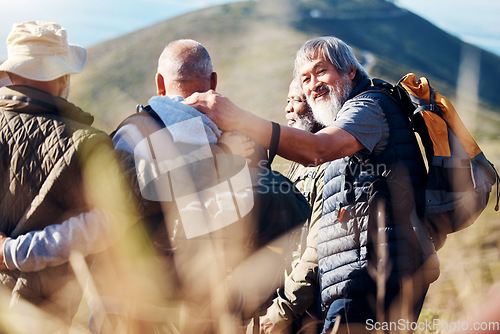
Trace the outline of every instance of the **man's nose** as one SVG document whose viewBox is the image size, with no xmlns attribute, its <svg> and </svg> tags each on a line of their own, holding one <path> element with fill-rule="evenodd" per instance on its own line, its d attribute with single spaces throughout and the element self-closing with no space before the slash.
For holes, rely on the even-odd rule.
<svg viewBox="0 0 500 334">
<path fill-rule="evenodd" d="M 315 92 L 319 92 L 318 91 L 322 90 L 323 84 L 320 80 L 316 80 L 316 78 L 313 83 L 313 88 L 311 89 Z"/>
<path fill-rule="evenodd" d="M 294 109 L 293 108 L 293 100 L 290 100 L 289 102 L 288 100 L 285 110 L 287 114 L 290 113 L 292 113 Z"/>
<path fill-rule="evenodd" d="M 320 87 L 322 86 L 322 82 L 315 77 L 316 76 L 311 76 L 311 77 L 307 86 L 307 90 L 310 92 L 314 92 L 318 91 L 319 87 Z"/>
</svg>

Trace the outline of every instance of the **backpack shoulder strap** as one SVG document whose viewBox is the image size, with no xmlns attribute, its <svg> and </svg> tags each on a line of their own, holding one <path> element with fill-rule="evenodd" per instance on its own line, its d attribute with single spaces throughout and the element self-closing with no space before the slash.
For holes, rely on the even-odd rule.
<svg viewBox="0 0 500 334">
<path fill-rule="evenodd" d="M 116 134 L 119 129 L 128 124 L 133 124 L 137 125 L 138 130 L 145 136 L 143 137 L 149 136 L 150 132 L 146 127 L 141 124 L 148 118 L 153 118 L 161 127 L 165 127 L 164 123 L 155 111 L 148 105 L 144 107 L 142 104 L 137 105 L 136 113 L 130 115 L 123 120 L 117 127 L 114 131 L 109 134 L 112 139 Z"/>
<path fill-rule="evenodd" d="M 404 110 L 408 111 L 408 115 L 413 123 L 413 117 L 425 110 L 431 111 L 442 117 L 442 112 L 438 105 L 436 104 L 434 91 L 432 89 L 429 83 L 430 94 L 428 102 L 408 92 L 404 85 L 404 80 L 408 77 L 406 76 L 399 80 L 397 84 L 393 85 L 381 79 L 375 78 L 372 79 L 372 84 L 375 89 L 371 89 L 360 94 L 368 92 L 376 92 L 383 93 L 391 97 L 396 102 L 402 106 Z"/>
<path fill-rule="evenodd" d="M 394 95 L 395 86 L 381 79 L 376 78 L 372 78 L 372 85 L 369 89 L 359 93 L 353 98 L 356 98 L 362 95 L 369 93 L 383 94 L 388 96 L 389 97 L 397 103 L 401 103 L 400 102 Z"/>
</svg>

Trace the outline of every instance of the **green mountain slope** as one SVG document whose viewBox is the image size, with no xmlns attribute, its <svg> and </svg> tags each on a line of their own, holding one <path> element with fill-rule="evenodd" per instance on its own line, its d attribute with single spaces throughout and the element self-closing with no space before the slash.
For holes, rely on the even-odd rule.
<svg viewBox="0 0 500 334">
<path fill-rule="evenodd" d="M 500 103 L 500 95 L 495 92 L 494 79 L 500 75 L 500 57 L 467 45 L 419 17 L 383 0 L 275 0 L 239 2 L 206 9 L 171 19 L 136 32 L 89 48 L 89 58 L 87 68 L 73 79 L 72 100 L 96 116 L 99 125 L 109 130 L 113 129 L 124 117 L 133 112 L 137 103 L 146 104 L 149 97 L 155 93 L 154 78 L 157 58 L 166 44 L 173 40 L 181 38 L 192 38 L 202 43 L 212 55 L 215 68 L 219 75 L 218 91 L 228 96 L 240 106 L 277 121 L 282 121 L 288 84 L 291 80 L 295 53 L 308 38 L 324 35 L 333 35 L 341 38 L 353 47 L 361 60 L 365 62 L 370 74 L 393 82 L 407 72 L 428 76 L 436 89 L 454 98 L 462 51 L 466 46 L 480 54 L 481 64 L 479 87 L 481 101 L 487 109 L 495 109 Z"/>
</svg>

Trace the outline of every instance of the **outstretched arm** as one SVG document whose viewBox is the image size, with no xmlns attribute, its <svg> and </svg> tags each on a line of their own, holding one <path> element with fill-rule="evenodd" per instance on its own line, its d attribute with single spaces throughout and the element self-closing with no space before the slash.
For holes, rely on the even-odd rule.
<svg viewBox="0 0 500 334">
<path fill-rule="evenodd" d="M 315 165 L 353 154 L 362 149 L 363 145 L 353 136 L 348 132 L 338 127 L 330 126 L 314 134 L 309 132 L 282 125 L 278 150 L 278 154 L 284 158 L 298 162 L 304 165 Z M 210 118 L 222 129 L 228 131 L 237 131 L 246 135 L 264 147 L 269 148 L 272 134 L 272 122 L 264 119 L 237 106 L 227 98 L 213 91 L 205 93 L 196 93 L 186 99 L 185 102 L 203 112 Z"/>
</svg>

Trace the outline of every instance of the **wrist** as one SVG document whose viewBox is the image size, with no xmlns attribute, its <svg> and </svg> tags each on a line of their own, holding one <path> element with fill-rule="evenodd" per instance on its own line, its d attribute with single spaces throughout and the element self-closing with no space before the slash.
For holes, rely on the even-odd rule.
<svg viewBox="0 0 500 334">
<path fill-rule="evenodd" d="M 233 130 L 245 134 L 248 132 L 248 126 L 251 125 L 252 120 L 252 116 L 254 116 L 254 115 L 247 111 L 238 107 L 237 113 L 236 111 L 233 118 Z"/>
<path fill-rule="evenodd" d="M 271 138 L 272 132 L 272 122 L 266 119 L 260 117 L 248 111 L 241 109 L 241 113 L 234 117 L 235 126 L 235 130 L 245 135 L 266 149 L 268 149 L 270 145 Z"/>
</svg>

